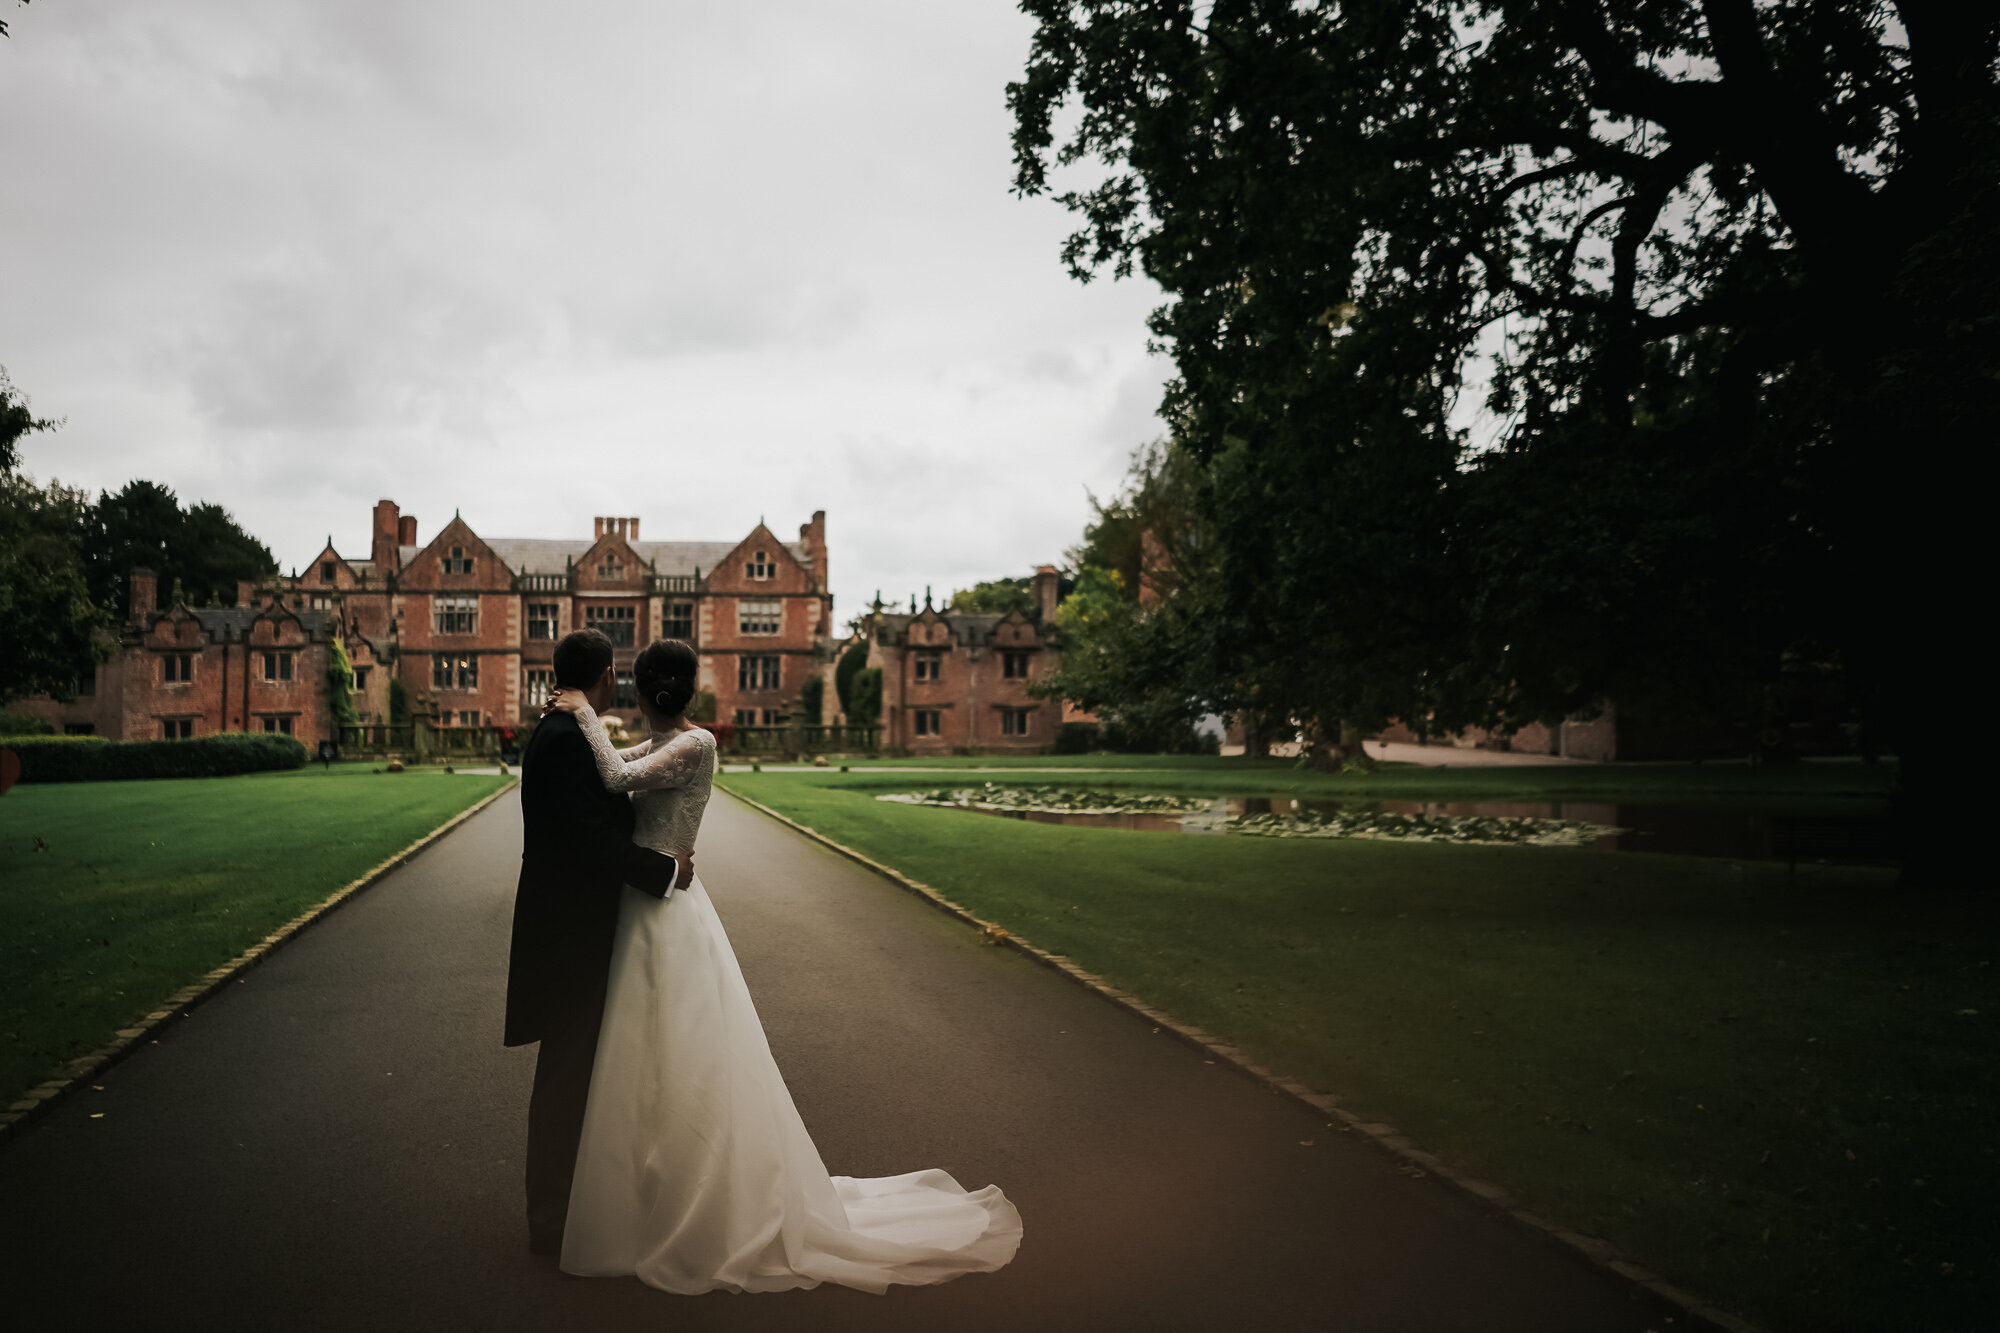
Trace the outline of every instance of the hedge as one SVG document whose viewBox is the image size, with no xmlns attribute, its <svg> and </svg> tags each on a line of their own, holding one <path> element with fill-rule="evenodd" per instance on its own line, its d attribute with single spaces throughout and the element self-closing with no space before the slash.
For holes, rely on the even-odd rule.
<svg viewBox="0 0 2000 1333">
<path fill-rule="evenodd" d="M 188 739 L 120 742 L 91 736 L 12 737 L 4 744 L 21 758 L 23 782 L 71 782 L 166 778 L 205 777 L 303 767 L 309 755 L 305 746 L 294 738 L 276 734 L 223 733 Z"/>
</svg>

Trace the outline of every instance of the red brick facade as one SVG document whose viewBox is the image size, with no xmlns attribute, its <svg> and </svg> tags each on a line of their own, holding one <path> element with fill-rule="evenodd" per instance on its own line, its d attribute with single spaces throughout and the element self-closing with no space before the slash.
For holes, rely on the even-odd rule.
<svg viewBox="0 0 2000 1333">
<path fill-rule="evenodd" d="M 364 724 L 389 722 L 391 681 L 400 681 L 413 704 L 430 706 L 440 726 L 508 726 L 535 718 L 551 682 L 554 643 L 569 631 L 596 625 L 610 633 L 627 705 L 612 711 L 633 728 L 641 722 L 628 688 L 637 651 L 658 637 L 685 638 L 701 659 L 700 687 L 715 694 L 717 718 L 775 723 L 812 675 L 831 675 L 828 635 L 832 616 L 823 510 L 801 529 L 799 541 L 785 543 L 761 523 L 739 542 L 641 542 L 638 518 L 597 518 L 591 540 L 484 539 L 457 515 L 426 545 L 417 545 L 417 521 L 386 499 L 374 507 L 369 558 L 344 557 L 329 543 L 307 568 L 264 586 L 239 585 L 238 607 L 151 610 L 129 617 L 113 654 L 71 704 L 26 700 L 13 707 L 47 717 L 61 728 L 125 739 L 267 728 L 287 731 L 312 746 L 331 731 L 326 678 L 335 636 L 341 637 L 354 670 L 353 707 Z M 133 572 L 132 606 L 151 608 L 157 587 L 150 572 Z"/>
<path fill-rule="evenodd" d="M 914 614 L 885 613 L 879 606 L 869 618 L 869 666 L 883 670 L 882 743 L 888 749 L 915 754 L 944 754 L 968 750 L 1033 753 L 1051 748 L 1064 717 L 1061 701 L 1030 698 L 1027 685 L 1052 673 L 1060 659 L 1055 633 L 1057 573 L 1043 565 L 1034 578 L 1035 609 L 1033 615 L 939 612 L 929 606 Z"/>
<path fill-rule="evenodd" d="M 629 687 L 632 661 L 645 644 L 668 636 L 691 642 L 702 660 L 699 687 L 715 695 L 717 718 L 775 722 L 811 676 L 829 674 L 828 631 L 832 616 L 823 510 L 801 527 L 799 540 L 785 543 L 761 523 L 739 542 L 643 542 L 638 517 L 599 517 L 589 540 L 484 539 L 457 515 L 427 544 L 418 547 L 416 520 L 385 500 L 375 507 L 370 559 L 349 561 L 330 546 L 280 592 L 296 607 L 323 607 L 340 617 L 357 673 L 355 708 L 367 722 L 387 721 L 389 679 L 400 680 L 412 699 L 429 699 L 441 725 L 511 725 L 536 718 L 551 681 L 554 644 L 570 631 L 596 626 L 611 636 L 621 685 Z M 634 703 L 613 710 L 631 727 L 641 721 Z"/>
<path fill-rule="evenodd" d="M 271 731 L 295 736 L 311 748 L 331 733 L 326 682 L 336 624 L 327 611 L 289 608 L 281 597 L 269 595 L 261 603 L 229 608 L 192 608 L 178 601 L 163 611 L 153 609 L 157 587 L 152 571 L 134 570 L 130 577 L 130 613 L 118 629 L 112 659 L 98 667 L 73 700 L 65 705 L 47 699 L 23 701 L 13 708 L 46 717 L 61 730 L 124 739 L 170 739 L 233 731 Z"/>
</svg>

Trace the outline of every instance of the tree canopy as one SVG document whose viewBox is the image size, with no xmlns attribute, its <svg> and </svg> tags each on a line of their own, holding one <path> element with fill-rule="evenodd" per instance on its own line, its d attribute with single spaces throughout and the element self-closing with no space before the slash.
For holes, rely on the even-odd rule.
<svg viewBox="0 0 2000 1333">
<path fill-rule="evenodd" d="M 1514 725 L 1616 698 L 1620 705 L 1754 722 L 1796 671 L 1837 670 L 1867 722 L 1892 732 L 1909 689 L 1907 645 L 1884 631 L 1913 576 L 1908 544 L 1883 527 L 1912 497 L 1912 477 L 1993 418 L 2000 303 L 2000 119 L 1994 68 L 2000 9 L 1916 0 L 1759 5 L 1750 0 L 1459 0 L 1455 2 L 1024 0 L 1038 27 L 1023 79 L 1011 86 L 1019 192 L 1052 193 L 1081 220 L 1063 255 L 1076 277 L 1144 271 L 1168 293 L 1150 328 L 1177 365 L 1161 414 L 1198 472 L 1189 490 L 1210 548 L 1188 681 L 1217 703 L 1251 683 L 1300 718 Z"/>
<path fill-rule="evenodd" d="M 177 582 L 190 602 L 197 604 L 232 604 L 238 581 L 259 579 L 277 573 L 277 563 L 266 546 L 242 529 L 225 508 L 204 502 L 184 510 L 171 488 L 137 479 L 116 493 L 104 492 L 86 517 L 82 541 L 92 597 L 99 605 L 124 609 L 126 578 L 133 568 L 151 568 L 158 577 L 157 591 L 163 605 Z"/>
<path fill-rule="evenodd" d="M 1035 608 L 1031 580 L 1026 577 L 1008 577 L 978 582 L 973 587 L 954 591 L 949 602 L 951 609 L 962 612 L 1005 614 L 1016 610 L 1029 615 Z"/>
</svg>

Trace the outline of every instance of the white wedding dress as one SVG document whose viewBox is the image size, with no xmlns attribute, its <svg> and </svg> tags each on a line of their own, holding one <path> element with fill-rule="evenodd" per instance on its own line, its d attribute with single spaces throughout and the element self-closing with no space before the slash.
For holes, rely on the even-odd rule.
<svg viewBox="0 0 2000 1333">
<path fill-rule="evenodd" d="M 1019 1214 L 996 1185 L 968 1192 L 941 1169 L 868 1180 L 829 1175 L 782 1079 L 721 922 L 698 877 L 663 900 L 624 889 L 560 1259 L 561 1270 L 581 1276 L 635 1275 L 650 1285 L 680 1294 L 810 1288 L 827 1281 L 878 1293 L 893 1284 L 930 1284 L 1007 1264 L 1023 1234 Z M 592 709 L 577 714 L 608 788 L 634 794 L 637 842 L 673 854 L 691 854 L 716 767 L 714 738 L 702 729 L 659 735 L 621 753 L 614 749 Z"/>
</svg>

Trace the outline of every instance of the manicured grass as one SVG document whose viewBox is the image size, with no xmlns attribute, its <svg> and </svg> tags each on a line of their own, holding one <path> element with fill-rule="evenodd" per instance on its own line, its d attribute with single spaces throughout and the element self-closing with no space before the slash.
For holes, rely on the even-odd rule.
<svg viewBox="0 0 2000 1333">
<path fill-rule="evenodd" d="M 0 802 L 0 1106 L 101 1044 L 170 995 L 511 779 L 419 770 L 375 775 L 362 765 L 218 778 L 15 786 Z"/>
<path fill-rule="evenodd" d="M 1926 1330 L 1980 1327 L 1996 1304 L 1991 1238 L 2000 1227 L 2000 1167 L 1990 1131 L 1998 1074 L 1995 916 L 1982 896 L 1911 898 L 1886 870 L 1802 866 L 1792 888 L 1783 865 L 1562 849 L 1249 839 L 1065 827 L 874 801 L 890 774 L 729 774 L 724 784 L 943 891 L 975 912 L 1208 1030 L 1522 1196 L 1530 1205 L 1611 1241 L 1674 1280 L 1782 1330 Z"/>
</svg>

